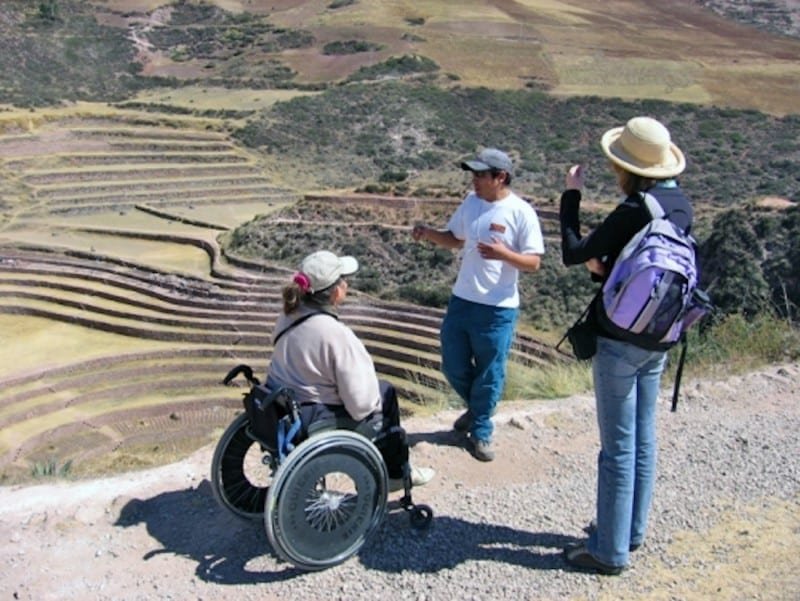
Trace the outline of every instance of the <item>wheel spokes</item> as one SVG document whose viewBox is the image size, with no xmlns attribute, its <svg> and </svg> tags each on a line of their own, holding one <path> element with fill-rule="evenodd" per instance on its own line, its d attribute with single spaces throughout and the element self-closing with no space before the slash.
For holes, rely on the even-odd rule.
<svg viewBox="0 0 800 601">
<path fill-rule="evenodd" d="M 305 511 L 307 520 L 311 527 L 322 532 L 331 532 L 346 522 L 352 515 L 356 504 L 357 494 L 336 492 L 323 489 L 320 491 L 316 489 L 306 501 Z"/>
</svg>

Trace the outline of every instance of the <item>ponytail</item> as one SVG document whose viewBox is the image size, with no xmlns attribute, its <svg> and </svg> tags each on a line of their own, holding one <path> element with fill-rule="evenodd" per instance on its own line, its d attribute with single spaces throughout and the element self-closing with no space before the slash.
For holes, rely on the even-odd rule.
<svg viewBox="0 0 800 601">
<path fill-rule="evenodd" d="M 283 304 L 283 310 L 285 314 L 289 314 L 298 308 L 306 294 L 296 282 L 292 282 L 284 287 L 282 292 Z"/>
</svg>

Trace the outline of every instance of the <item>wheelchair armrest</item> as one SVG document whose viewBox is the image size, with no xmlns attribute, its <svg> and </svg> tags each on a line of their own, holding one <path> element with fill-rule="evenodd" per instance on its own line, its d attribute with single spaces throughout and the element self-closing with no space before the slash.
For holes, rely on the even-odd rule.
<svg viewBox="0 0 800 601">
<path fill-rule="evenodd" d="M 296 394 L 293 388 L 285 387 L 281 387 L 271 393 L 264 402 L 274 402 L 286 414 L 290 416 L 293 422 L 300 419 L 300 409 L 299 404 L 296 399 Z"/>
</svg>

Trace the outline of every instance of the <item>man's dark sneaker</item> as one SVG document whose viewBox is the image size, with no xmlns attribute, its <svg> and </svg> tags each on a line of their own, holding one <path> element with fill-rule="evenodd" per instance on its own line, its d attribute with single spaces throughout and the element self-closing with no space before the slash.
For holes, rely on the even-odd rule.
<svg viewBox="0 0 800 601">
<path fill-rule="evenodd" d="M 596 520 L 592 519 L 588 525 L 583 528 L 583 530 L 587 535 L 591 535 L 595 532 L 597 527 Z M 641 543 L 631 543 L 629 546 L 629 552 L 633 552 L 637 550 L 641 547 Z"/>
<path fill-rule="evenodd" d="M 568 547 L 564 549 L 564 557 L 567 563 L 573 567 L 582 571 L 592 572 L 604 575 L 620 575 L 624 569 L 624 566 L 612 566 L 599 561 L 590 554 L 585 545 L 573 547 Z"/>
<path fill-rule="evenodd" d="M 472 417 L 471 412 L 468 410 L 456 419 L 453 425 L 454 430 L 458 432 L 468 432 L 472 425 Z"/>
<path fill-rule="evenodd" d="M 495 454 L 492 449 L 492 445 L 490 441 L 476 440 L 472 439 L 472 453 L 475 458 L 481 461 L 488 462 L 495 460 Z"/>
</svg>

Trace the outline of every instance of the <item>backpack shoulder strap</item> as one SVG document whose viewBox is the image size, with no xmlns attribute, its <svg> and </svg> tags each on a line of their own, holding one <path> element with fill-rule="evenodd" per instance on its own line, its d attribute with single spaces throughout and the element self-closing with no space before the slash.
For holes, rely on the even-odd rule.
<svg viewBox="0 0 800 601">
<path fill-rule="evenodd" d="M 664 218 L 666 214 L 661 205 L 654 196 L 647 192 L 643 192 L 642 197 L 645 207 L 651 215 L 651 219 L 657 219 Z"/>
<path fill-rule="evenodd" d="M 273 342 L 273 347 L 275 346 L 280 338 L 290 330 L 310 318 L 316 315 L 328 315 L 338 320 L 338 318 L 335 314 L 325 311 L 316 311 L 305 315 L 299 318 L 293 322 L 278 334 Z"/>
</svg>

